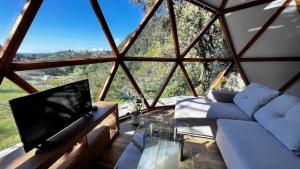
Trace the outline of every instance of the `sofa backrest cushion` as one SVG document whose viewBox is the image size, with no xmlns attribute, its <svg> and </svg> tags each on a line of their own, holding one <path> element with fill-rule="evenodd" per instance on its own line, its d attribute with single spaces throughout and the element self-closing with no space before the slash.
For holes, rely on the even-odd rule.
<svg viewBox="0 0 300 169">
<path fill-rule="evenodd" d="M 271 133 L 283 144 L 288 148 L 293 151 L 299 152 L 300 148 L 300 98 L 286 94 L 284 94 L 276 98 L 266 105 L 257 111 L 254 116 L 257 121 L 266 129 Z"/>
<path fill-rule="evenodd" d="M 256 83 L 251 83 L 251 84 L 247 86 L 244 90 L 235 95 L 235 97 L 233 99 L 234 103 L 242 110 L 251 118 L 253 118 L 254 113 L 260 108 L 269 102 L 274 98 L 279 95 L 279 91 L 274 90 L 260 84 Z"/>
<path fill-rule="evenodd" d="M 239 92 L 233 91 L 231 91 L 222 89 L 220 90 L 210 90 L 207 95 L 207 99 L 213 102 L 218 102 L 229 103 L 233 103 L 233 100 L 234 96 Z"/>
</svg>

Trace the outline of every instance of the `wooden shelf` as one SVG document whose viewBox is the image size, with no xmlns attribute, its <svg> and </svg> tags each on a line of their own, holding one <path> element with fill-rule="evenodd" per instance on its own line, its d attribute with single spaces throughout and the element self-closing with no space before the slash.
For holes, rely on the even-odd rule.
<svg viewBox="0 0 300 169">
<path fill-rule="evenodd" d="M 27 153 L 20 153 L 20 150 L 16 151 L 16 156 L 13 156 L 13 154 L 9 155 L 7 159 L 3 158 L 0 163 L 0 168 L 24 168 L 28 169 L 41 168 L 48 168 L 52 165 L 58 160 L 64 156 L 68 159 L 72 159 L 76 153 L 76 151 L 85 151 L 89 145 L 89 141 L 84 145 L 78 146 L 77 144 L 84 138 L 90 138 L 91 141 L 93 138 L 97 138 L 97 134 L 105 128 L 109 129 L 109 127 L 104 127 L 98 126 L 104 119 L 114 113 L 115 121 L 115 128 L 110 129 L 115 132 L 107 132 L 118 136 L 119 131 L 118 110 L 118 105 L 114 103 L 108 102 L 98 102 L 94 104 L 98 107 L 98 110 L 91 115 L 87 115 L 81 118 L 48 140 L 56 142 L 57 146 L 53 149 L 42 152 L 37 153 L 36 148 Z M 70 156 L 65 156 L 67 152 Z M 112 137 L 108 134 L 109 139 Z"/>
</svg>

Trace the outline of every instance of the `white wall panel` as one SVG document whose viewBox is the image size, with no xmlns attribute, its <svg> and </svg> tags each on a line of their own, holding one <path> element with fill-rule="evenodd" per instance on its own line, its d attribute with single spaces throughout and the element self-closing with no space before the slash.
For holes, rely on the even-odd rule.
<svg viewBox="0 0 300 169">
<path fill-rule="evenodd" d="M 243 4 L 254 1 L 256 0 L 228 0 L 228 2 L 226 6 L 226 8 L 232 7 Z"/>
<path fill-rule="evenodd" d="M 278 0 L 271 3 L 269 3 L 261 5 L 235 12 L 226 14 L 226 19 L 232 39 L 236 49 L 236 50 L 238 54 L 241 50 L 249 41 L 261 28 L 262 26 L 282 4 L 284 0 Z"/>
<path fill-rule="evenodd" d="M 278 89 L 291 79 L 294 75 L 300 71 L 300 62 L 242 62 L 241 64 L 243 69 L 244 69 L 246 75 L 251 82 L 256 82 L 264 84 L 272 88 L 277 89 Z"/>
<path fill-rule="evenodd" d="M 300 16 L 297 10 L 297 8 L 294 0 L 282 13 L 266 31 L 262 35 L 249 49 L 244 55 L 243 57 L 280 57 L 289 56 L 291 57 L 296 56 L 300 56 Z"/>
<path fill-rule="evenodd" d="M 298 80 L 298 81 L 294 83 L 291 87 L 286 90 L 286 92 L 292 95 L 300 97 L 300 80 Z"/>
</svg>

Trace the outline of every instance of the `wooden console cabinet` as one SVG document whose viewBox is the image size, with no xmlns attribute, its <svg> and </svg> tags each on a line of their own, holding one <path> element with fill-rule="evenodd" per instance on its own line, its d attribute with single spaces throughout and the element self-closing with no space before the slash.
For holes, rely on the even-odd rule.
<svg viewBox="0 0 300 169">
<path fill-rule="evenodd" d="M 87 168 L 91 166 L 93 161 L 99 157 L 106 147 L 110 144 L 111 140 L 119 134 L 118 105 L 110 102 L 98 102 L 94 104 L 98 106 L 98 110 L 91 115 L 87 115 L 81 118 L 66 128 L 50 139 L 50 140 L 58 143 L 56 147 L 47 151 L 39 152 L 35 149 L 25 154 L 22 147 L 21 147 L 0 160 L 0 168 L 18 168 L 22 169 L 51 168 Z"/>
</svg>

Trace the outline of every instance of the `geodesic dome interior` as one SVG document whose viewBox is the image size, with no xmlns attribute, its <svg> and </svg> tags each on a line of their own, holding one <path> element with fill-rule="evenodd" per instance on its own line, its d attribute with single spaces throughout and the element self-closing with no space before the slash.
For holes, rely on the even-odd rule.
<svg viewBox="0 0 300 169">
<path fill-rule="evenodd" d="M 104 100 L 109 96 L 110 89 L 120 72 L 126 75 L 127 79 L 120 79 L 127 81 L 136 94 L 143 98 L 146 110 L 150 110 L 160 105 L 156 105 L 167 87 L 171 79 L 180 72 L 191 94 L 195 96 L 202 94 L 197 91 L 191 75 L 199 72 L 190 72 L 186 69 L 189 64 L 199 64 L 203 63 L 216 64 L 224 64 L 213 84 L 213 88 L 224 82 L 233 69 L 237 71 L 246 85 L 252 82 L 258 82 L 278 90 L 300 96 L 300 50 L 299 46 L 300 38 L 300 0 L 213 0 L 183 0 L 154 0 L 138 27 L 126 39 L 121 46 L 116 44 L 112 31 L 113 27 L 107 21 L 108 13 L 104 13 L 101 7 L 101 0 L 90 0 L 89 4 L 92 8 L 95 16 L 100 25 L 98 30 L 103 30 L 112 52 L 105 56 L 93 56 L 86 58 L 68 58 L 61 60 L 16 60 L 17 53 L 28 32 L 38 16 L 43 5 L 47 5 L 47 0 L 27 0 L 24 5 L 12 28 L 1 49 L 0 56 L 0 84 L 5 77 L 29 93 L 33 93 L 39 90 L 21 76 L 19 72 L 79 65 L 102 64 L 107 64 L 106 71 L 107 77 L 100 77 L 106 79 L 104 84 L 100 86 L 97 99 Z M 153 56 L 149 53 L 142 56 L 130 51 L 133 46 L 147 41 L 139 39 L 144 30 L 151 24 L 151 18 L 163 7 L 168 13 L 168 24 L 171 34 L 172 47 L 162 46 L 172 50 L 171 55 L 163 54 L 159 56 Z M 145 89 L 140 87 L 139 79 L 144 78 L 133 74 L 129 66 L 131 62 L 147 63 L 164 67 L 168 65 L 167 71 L 159 86 L 155 90 L 155 96 L 145 96 Z M 187 41 L 181 39 L 178 31 L 183 26 L 189 24 L 190 20 L 178 22 L 175 7 L 187 4 L 196 7 L 210 14 L 210 19 Z M 221 56 L 217 53 L 210 53 L 205 56 L 194 56 L 195 45 L 206 35 L 215 24 L 219 24 L 221 33 L 224 37 L 228 51 L 228 56 Z M 149 76 L 156 73 L 144 69 L 144 77 Z M 120 27 L 125 26 L 120 23 Z"/>
</svg>

